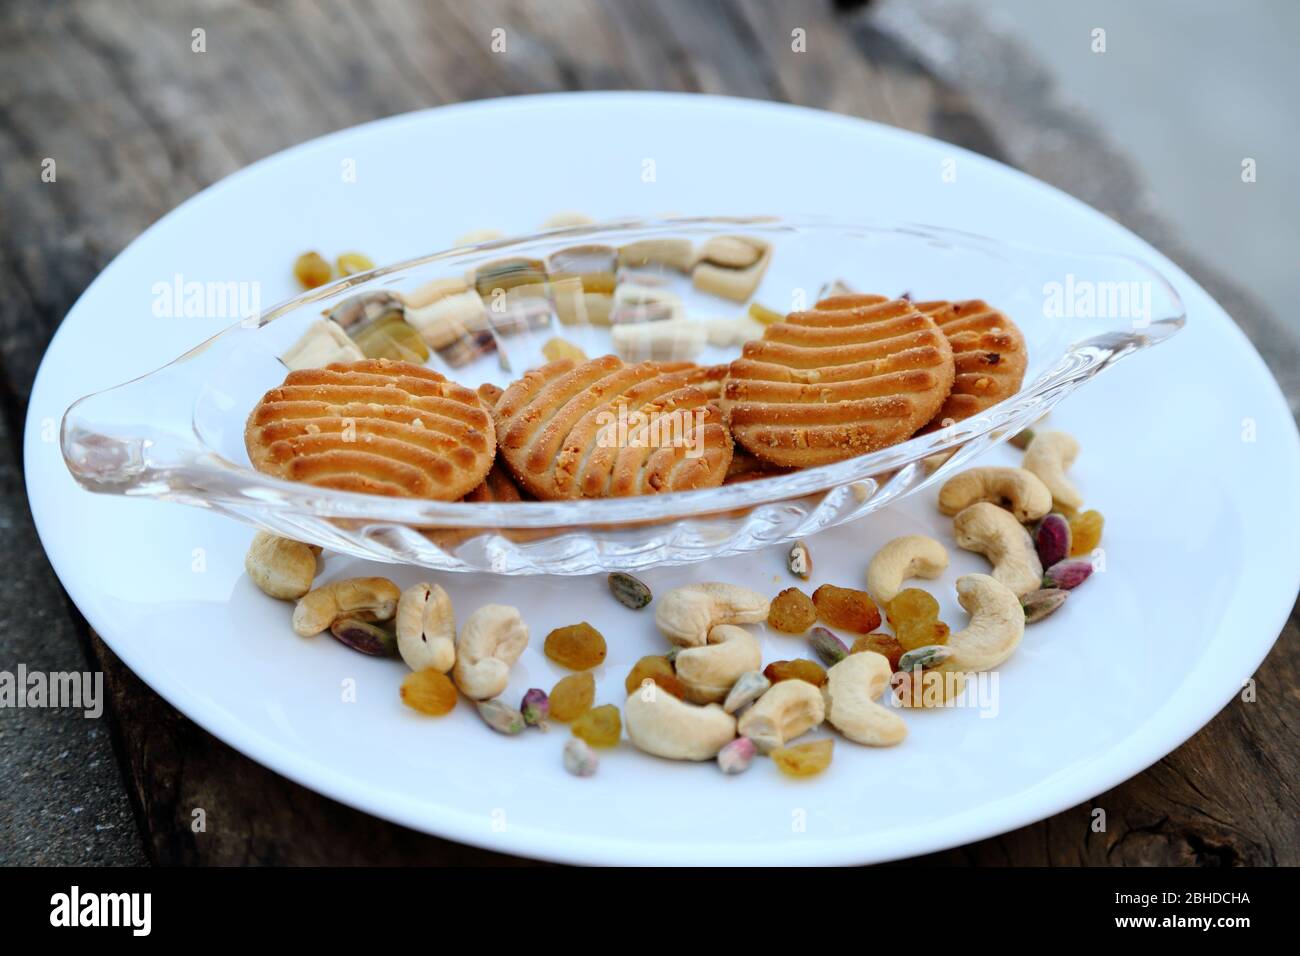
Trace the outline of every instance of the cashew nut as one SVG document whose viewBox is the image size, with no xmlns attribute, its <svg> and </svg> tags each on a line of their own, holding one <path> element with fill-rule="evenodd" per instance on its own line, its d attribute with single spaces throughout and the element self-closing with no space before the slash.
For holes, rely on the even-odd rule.
<svg viewBox="0 0 1300 956">
<path fill-rule="evenodd" d="M 282 361 L 291 370 L 320 368 L 333 362 L 349 362 L 364 359 L 364 353 L 337 323 L 328 319 L 318 319 L 309 326 L 302 336 L 282 357 Z"/>
<path fill-rule="evenodd" d="M 777 682 L 752 705 L 741 717 L 738 726 L 739 733 L 753 740 L 761 753 L 767 753 L 821 724 L 825 717 L 825 704 L 820 689 L 807 681 L 792 679 Z"/>
<path fill-rule="evenodd" d="M 504 692 L 508 682 L 510 669 L 528 644 L 528 630 L 517 609 L 509 606 L 490 604 L 475 610 L 465 623 L 455 644 L 454 681 L 464 694 L 474 700 L 487 700 Z"/>
<path fill-rule="evenodd" d="M 971 615 L 966 629 L 949 635 L 947 647 L 954 653 L 937 670 L 967 672 L 985 671 L 998 666 L 1011 656 L 1023 637 L 1025 626 L 1025 615 L 1017 595 L 993 577 L 979 573 L 959 577 L 956 584 L 959 603 Z"/>
<path fill-rule="evenodd" d="M 293 614 L 292 625 L 295 632 L 304 637 L 313 636 L 327 629 L 337 620 L 344 617 L 367 621 L 386 621 L 394 616 L 400 592 L 394 583 L 382 577 L 370 577 L 340 580 L 310 591 L 299 600 Z"/>
<path fill-rule="evenodd" d="M 921 535 L 909 535 L 896 538 L 885 544 L 872 559 L 867 570 L 867 589 L 877 601 L 883 604 L 893 599 L 901 589 L 903 580 L 914 577 L 935 579 L 949 566 L 949 556 L 943 545 L 935 539 Z"/>
<path fill-rule="evenodd" d="M 648 688 L 636 690 L 628 696 L 624 708 L 624 721 L 630 741 L 644 752 L 669 759 L 698 761 L 711 759 L 736 736 L 736 720 L 715 703 L 702 706 L 684 702 L 668 693 Z"/>
<path fill-rule="evenodd" d="M 1030 534 L 1011 513 L 988 502 L 979 502 L 963 510 L 954 520 L 955 542 L 964 549 L 985 555 L 993 565 L 992 576 L 1020 597 L 1042 587 L 1043 569 Z"/>
<path fill-rule="evenodd" d="M 1075 509 L 1082 507 L 1084 497 L 1065 476 L 1065 472 L 1078 456 L 1080 449 L 1078 441 L 1067 433 L 1059 431 L 1037 432 L 1023 455 L 1023 467 L 1038 477 L 1048 489 L 1052 497 L 1062 505 Z"/>
<path fill-rule="evenodd" d="M 449 671 L 455 663 L 455 620 L 450 598 L 441 586 L 421 582 L 402 592 L 397 606 L 395 619 L 398 650 L 405 663 L 414 671 L 432 668 L 441 673 Z"/>
<path fill-rule="evenodd" d="M 898 714 L 876 702 L 889 685 L 892 671 L 888 659 L 880 654 L 868 651 L 850 655 L 829 669 L 827 682 L 823 687 L 826 720 L 851 741 L 870 746 L 890 746 L 901 742 L 907 736 L 907 726 Z"/>
<path fill-rule="evenodd" d="M 691 647 L 680 651 L 675 658 L 676 675 L 682 683 L 687 700 L 698 704 L 722 702 L 741 674 L 761 669 L 761 648 L 756 638 L 744 628 L 724 624 L 713 627 L 708 634 L 708 645 L 703 647 Z"/>
<path fill-rule="evenodd" d="M 1009 507 L 1018 521 L 1024 522 L 1037 519 L 1048 513 L 1052 505 L 1052 493 L 1038 476 L 1024 468 L 980 467 L 964 471 L 950 478 L 940 490 L 938 502 L 942 514 L 952 516 L 977 502 L 988 502 Z"/>
<path fill-rule="evenodd" d="M 673 644 L 684 647 L 697 647 L 705 645 L 712 628 L 719 624 L 744 624 L 766 621 L 771 600 L 757 592 L 738 585 L 722 583 L 703 583 L 675 588 L 663 597 L 656 608 L 655 621 L 659 629 Z"/>
<path fill-rule="evenodd" d="M 309 592 L 317 570 L 317 549 L 302 543 L 264 532 L 257 532 L 245 557 L 245 567 L 249 577 L 258 588 L 271 597 L 289 600 L 297 600 Z"/>
</svg>

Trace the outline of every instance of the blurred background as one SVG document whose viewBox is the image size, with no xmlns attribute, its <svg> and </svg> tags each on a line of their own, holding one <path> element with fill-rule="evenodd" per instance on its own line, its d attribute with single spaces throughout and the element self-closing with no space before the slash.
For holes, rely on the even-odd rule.
<svg viewBox="0 0 1300 956">
<path fill-rule="evenodd" d="M 1300 35 L 1300 4 L 1291 0 L 1248 0 L 1234 4 L 1204 0 L 982 0 L 878 0 L 870 6 L 874 22 L 915 44 L 926 61 L 974 97 L 979 113 L 995 126 L 1019 122 L 999 111 L 1059 110 L 1096 129 L 1107 141 L 1103 145 L 1129 161 L 1139 180 L 1140 199 L 1150 212 L 1163 218 L 1187 248 L 1246 287 L 1292 335 L 1300 335 L 1300 316 L 1295 307 L 1300 287 L 1300 194 L 1288 169 L 1300 153 L 1300 130 L 1295 107 L 1300 71 L 1295 45 Z M 1052 125 L 1022 137 L 1019 148 L 1052 153 Z M 1295 408 L 1296 370 L 1277 369 Z M 1255 159 L 1256 182 L 1242 182 L 1242 162 Z M 1093 30 L 1105 30 L 1105 52 L 1094 52 Z M 1069 175 L 1087 178 L 1087 169 L 1074 169 Z M 1003 140 L 1016 150 L 1016 137 Z"/>
</svg>

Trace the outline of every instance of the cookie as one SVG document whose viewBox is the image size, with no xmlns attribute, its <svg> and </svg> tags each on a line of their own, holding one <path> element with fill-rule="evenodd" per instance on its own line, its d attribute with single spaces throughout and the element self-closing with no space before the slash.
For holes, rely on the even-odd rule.
<svg viewBox="0 0 1300 956">
<path fill-rule="evenodd" d="M 951 392 L 934 418 L 922 431 L 929 432 L 977 414 L 1015 394 L 1022 385 L 1027 366 L 1027 347 L 1022 333 L 1006 315 L 981 300 L 967 300 L 955 302 L 939 301 L 917 303 L 917 309 L 933 317 L 952 347 L 956 374 Z"/>
<path fill-rule="evenodd" d="M 463 501 L 477 503 L 517 502 L 525 500 L 508 469 L 498 460 L 492 466 L 483 482 L 477 486 L 464 496 Z"/>
<path fill-rule="evenodd" d="M 476 394 L 423 366 L 384 359 L 368 359 L 291 372 L 282 385 L 268 391 L 250 413 L 245 430 L 245 442 L 252 465 L 260 472 L 321 487 L 384 495 L 454 501 L 481 485 L 494 460 L 496 441 L 493 421 Z"/>
<path fill-rule="evenodd" d="M 741 357 L 731 363 L 721 398 L 736 442 L 760 459 L 779 466 L 806 467 L 840 461 L 905 441 L 938 412 L 952 385 L 954 370 L 952 350 L 933 318 L 917 310 L 908 300 L 868 295 L 844 295 L 825 300 L 809 311 L 792 313 L 785 320 L 768 326 L 761 340 L 745 344 Z"/>
<path fill-rule="evenodd" d="M 772 465 L 754 456 L 738 446 L 734 453 L 723 484 L 728 485 L 792 473 L 795 469 Z"/>
<path fill-rule="evenodd" d="M 629 365 L 610 355 L 580 363 L 565 358 L 530 372 L 508 387 L 492 409 L 502 456 L 521 488 L 543 500 L 615 497 L 715 487 L 722 483 L 732 456 L 732 443 L 716 401 L 726 367 L 700 367 L 685 363 L 646 362 Z"/>
</svg>

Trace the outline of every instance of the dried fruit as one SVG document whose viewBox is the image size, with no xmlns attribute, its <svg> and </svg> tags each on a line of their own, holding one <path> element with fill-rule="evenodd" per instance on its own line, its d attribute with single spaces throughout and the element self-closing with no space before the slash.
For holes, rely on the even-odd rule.
<svg viewBox="0 0 1300 956">
<path fill-rule="evenodd" d="M 1072 530 L 1071 525 L 1064 516 L 1058 513 L 1049 513 L 1040 522 L 1034 535 L 1035 546 L 1042 566 L 1046 568 L 1068 557 L 1071 551 Z"/>
<path fill-rule="evenodd" d="M 865 591 L 825 584 L 817 588 L 812 597 L 816 612 L 822 621 L 831 626 L 857 633 L 867 633 L 877 629 L 881 622 L 880 612 L 871 596 Z"/>
<path fill-rule="evenodd" d="M 1084 582 L 1093 573 L 1093 566 L 1090 561 L 1079 559 L 1071 559 L 1056 563 L 1045 572 L 1043 579 L 1043 589 L 1055 589 L 1072 590 Z"/>
<path fill-rule="evenodd" d="M 562 666 L 575 670 L 587 670 L 603 662 L 607 653 L 606 641 L 598 631 L 585 621 L 581 623 L 558 628 L 549 633 L 544 644 L 544 652 L 549 658 Z"/>
<path fill-rule="evenodd" d="M 906 650 L 896 638 L 886 634 L 875 633 L 860 636 L 856 639 L 850 650 L 851 655 L 867 651 L 878 653 L 886 657 L 892 670 L 897 670 L 899 659 Z"/>
<path fill-rule="evenodd" d="M 844 659 L 849 653 L 849 649 L 840 638 L 824 627 L 813 627 L 811 634 L 811 643 L 814 650 L 825 665 L 829 667 Z"/>
<path fill-rule="evenodd" d="M 929 708 L 946 706 L 960 696 L 965 686 L 968 674 L 951 671 L 905 671 L 892 675 L 891 685 L 899 704 L 906 707 L 919 708 Z"/>
<path fill-rule="evenodd" d="M 622 729 L 619 709 L 610 703 L 588 710 L 574 721 L 571 729 L 574 736 L 580 738 L 593 747 L 614 747 L 620 742 Z"/>
<path fill-rule="evenodd" d="M 936 599 L 923 589 L 909 588 L 901 591 L 888 603 L 887 610 L 889 621 L 894 630 L 896 638 L 905 651 L 919 647 L 946 643 L 951 629 L 938 619 L 939 605 Z"/>
<path fill-rule="evenodd" d="M 810 552 L 805 543 L 797 540 L 792 546 L 787 559 L 789 571 L 805 581 L 809 578 L 812 567 L 812 561 Z"/>
<path fill-rule="evenodd" d="M 632 575 L 621 572 L 615 572 L 608 575 L 608 584 L 613 595 L 619 602 L 632 609 L 637 610 L 646 607 L 652 600 L 652 593 L 649 587 Z"/>
<path fill-rule="evenodd" d="M 814 624 L 817 618 L 817 609 L 811 599 L 803 592 L 797 588 L 789 588 L 780 592 L 771 602 L 767 621 L 774 629 L 787 633 L 803 633 Z"/>
<path fill-rule="evenodd" d="M 587 362 L 587 355 L 580 347 L 560 337 L 553 337 L 543 344 L 541 351 L 548 362 L 552 362 L 567 358 L 572 359 L 576 362 Z"/>
<path fill-rule="evenodd" d="M 490 728 L 505 735 L 515 735 L 521 733 L 525 727 L 524 715 L 495 698 L 476 702 L 478 713 Z"/>
<path fill-rule="evenodd" d="M 393 634 L 382 628 L 364 621 L 350 618 L 340 618 L 331 624 L 330 631 L 335 638 L 345 645 L 363 654 L 381 657 L 397 657 L 397 641 Z"/>
<path fill-rule="evenodd" d="M 908 651 L 901 656 L 899 660 L 898 670 L 905 672 L 917 670 L 928 670 L 937 667 L 952 657 L 953 653 L 952 649 L 941 645 L 931 645 L 916 648 Z"/>
<path fill-rule="evenodd" d="M 634 665 L 625 681 L 625 690 L 629 695 L 644 685 L 645 681 L 650 681 L 668 693 L 680 699 L 684 697 L 684 689 L 671 661 L 665 656 L 651 656 L 641 657 Z"/>
<path fill-rule="evenodd" d="M 579 777 L 589 777 L 595 774 L 599 764 L 598 758 L 586 741 L 576 737 L 571 737 L 566 743 L 563 749 L 563 765 L 568 772 Z"/>
<path fill-rule="evenodd" d="M 718 752 L 716 759 L 720 770 L 725 774 L 732 775 L 741 773 L 749 768 L 757 751 L 756 747 L 752 740 L 743 736 L 737 738 L 726 745 Z"/>
<path fill-rule="evenodd" d="M 549 695 L 551 719 L 563 722 L 573 721 L 589 709 L 594 701 L 595 689 L 594 677 L 588 672 L 583 672 L 562 678 L 552 690 Z"/>
<path fill-rule="evenodd" d="M 458 695 L 454 684 L 447 675 L 431 668 L 427 668 L 406 674 L 400 688 L 400 696 L 404 703 L 421 713 L 434 716 L 441 716 L 451 711 L 455 706 Z"/>
<path fill-rule="evenodd" d="M 830 765 L 833 754 L 833 739 L 824 739 L 786 747 L 778 748 L 771 751 L 770 756 L 782 772 L 790 776 L 799 777 L 807 777 L 819 774 Z"/>
<path fill-rule="evenodd" d="M 1025 613 L 1026 624 L 1036 623 L 1050 615 L 1064 603 L 1069 592 L 1063 589 L 1051 588 L 1037 590 L 1028 594 L 1020 600 Z"/>
<path fill-rule="evenodd" d="M 761 673 L 756 671 L 750 671 L 741 675 L 732 687 L 724 701 L 723 708 L 726 713 L 733 714 L 756 700 L 771 687 L 771 681 Z"/>
<path fill-rule="evenodd" d="M 295 261 L 293 268 L 294 275 L 303 287 L 307 289 L 316 288 L 329 282 L 332 277 L 332 271 L 328 262 L 318 253 L 312 251 L 300 255 Z"/>
<path fill-rule="evenodd" d="M 341 277 L 368 271 L 375 268 L 375 263 L 368 257 L 358 252 L 350 252 L 339 255 L 336 261 L 337 270 Z"/>
<path fill-rule="evenodd" d="M 1093 510 L 1088 510 L 1070 519 L 1069 524 L 1073 539 L 1069 554 L 1072 558 L 1088 554 L 1100 544 L 1104 523 L 1104 517 L 1100 512 Z M 1044 567 L 1048 566 L 1048 562 L 1044 561 Z"/>
<path fill-rule="evenodd" d="M 537 688 L 527 690 L 522 700 L 520 710 L 526 725 L 540 729 L 546 729 L 547 720 L 549 716 L 549 699 L 545 692 Z"/>
<path fill-rule="evenodd" d="M 819 687 L 826 683 L 827 677 L 825 669 L 815 662 L 807 659 L 775 660 L 764 669 L 763 675 L 774 684 L 786 680 L 802 680 Z"/>
</svg>

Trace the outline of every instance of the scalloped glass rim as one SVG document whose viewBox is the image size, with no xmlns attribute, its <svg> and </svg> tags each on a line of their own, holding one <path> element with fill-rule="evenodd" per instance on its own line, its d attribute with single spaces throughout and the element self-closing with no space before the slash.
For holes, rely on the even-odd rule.
<svg viewBox="0 0 1300 956">
<path fill-rule="evenodd" d="M 754 509 L 853 485 L 875 498 L 882 478 L 944 451 L 975 442 L 981 451 L 1037 419 L 1074 389 L 1123 357 L 1164 341 L 1185 324 L 1181 298 L 1162 274 L 1137 258 L 1053 250 L 925 224 L 846 223 L 823 217 L 789 218 L 758 216 L 624 220 L 560 229 L 455 248 L 345 278 L 289 300 L 250 320 L 239 322 L 150 374 L 79 399 L 65 413 L 60 442 L 66 465 L 80 484 L 95 492 L 154 497 L 213 507 L 258 525 L 259 514 L 372 521 L 439 529 L 611 529 Z M 758 234 L 837 232 L 844 234 L 893 234 L 949 247 L 967 246 L 1008 261 L 1019 257 L 1054 256 L 1074 261 L 1113 262 L 1145 276 L 1161 294 L 1162 314 L 1130 329 L 1111 329 L 1073 343 L 1054 363 L 1012 397 L 981 414 L 892 447 L 841 462 L 712 489 L 637 497 L 548 502 L 472 503 L 396 498 L 318 488 L 271 477 L 217 455 L 190 436 L 164 432 L 124 437 L 94 423 L 96 400 L 136 387 L 200 355 L 225 336 L 268 325 L 280 317 L 421 266 L 452 261 L 487 252 L 507 254 L 559 238 L 585 241 L 719 234 L 739 227 Z M 950 469 L 946 467 L 883 498 L 891 500 L 914 491 Z M 149 430 L 149 422 L 132 423 Z"/>
</svg>

